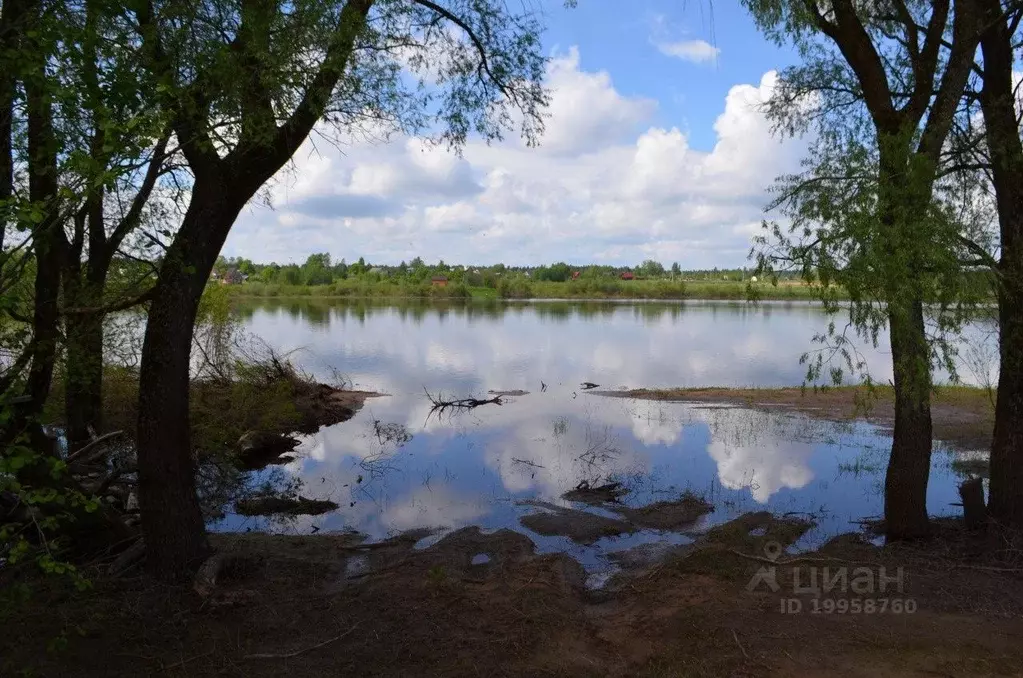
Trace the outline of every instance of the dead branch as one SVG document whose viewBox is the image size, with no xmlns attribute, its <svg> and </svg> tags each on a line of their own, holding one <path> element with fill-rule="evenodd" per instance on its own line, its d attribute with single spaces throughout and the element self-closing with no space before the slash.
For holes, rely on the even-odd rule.
<svg viewBox="0 0 1023 678">
<path fill-rule="evenodd" d="M 66 459 L 66 463 L 69 465 L 82 458 L 82 457 L 87 451 L 108 440 L 124 433 L 122 430 L 118 430 L 103 435 L 95 439 L 72 454 Z"/>
<path fill-rule="evenodd" d="M 469 410 L 483 405 L 492 404 L 503 405 L 502 397 L 498 396 L 488 399 L 466 398 L 451 400 L 443 400 L 430 394 L 424 387 L 424 391 L 432 404 L 431 412 L 441 412 L 448 409 L 465 410 Z"/>
<path fill-rule="evenodd" d="M 126 473 L 135 473 L 137 470 L 133 464 L 128 466 L 119 466 L 113 469 L 101 482 L 93 493 L 98 496 L 102 496 L 106 491 Z"/>
<path fill-rule="evenodd" d="M 357 623 L 343 633 L 320 643 L 289 653 L 261 653 L 246 655 L 243 658 L 247 660 L 254 659 L 283 659 L 292 658 L 301 654 L 320 648 L 337 641 L 353 632 L 358 628 L 359 624 Z"/>
<path fill-rule="evenodd" d="M 545 468 L 544 466 L 531 461 L 516 458 L 512 458 L 512 462 L 527 465 L 536 468 Z"/>
</svg>

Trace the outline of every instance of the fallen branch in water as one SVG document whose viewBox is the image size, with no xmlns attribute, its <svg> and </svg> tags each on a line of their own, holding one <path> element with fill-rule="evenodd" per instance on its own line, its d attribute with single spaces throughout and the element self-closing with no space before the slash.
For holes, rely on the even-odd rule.
<svg viewBox="0 0 1023 678">
<path fill-rule="evenodd" d="M 490 404 L 503 405 L 502 397 L 498 396 L 488 399 L 466 398 L 451 400 L 443 400 L 430 394 L 424 387 L 424 391 L 432 404 L 432 411 L 439 412 L 448 409 L 473 409 L 480 406 Z"/>
<path fill-rule="evenodd" d="M 532 467 L 539 468 L 545 468 L 544 466 L 531 461 L 517 458 L 512 458 L 512 462 L 524 464 Z"/>
<path fill-rule="evenodd" d="M 247 660 L 256 659 L 283 659 L 292 658 L 301 654 L 320 648 L 337 641 L 353 632 L 358 628 L 359 624 L 355 624 L 350 629 L 345 632 L 318 644 L 288 653 L 282 653 L 278 654 L 272 653 L 261 653 L 246 655 L 243 658 Z"/>
</svg>

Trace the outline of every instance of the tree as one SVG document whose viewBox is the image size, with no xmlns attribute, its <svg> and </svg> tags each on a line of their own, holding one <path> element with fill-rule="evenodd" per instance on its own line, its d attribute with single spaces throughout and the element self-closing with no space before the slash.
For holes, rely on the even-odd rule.
<svg viewBox="0 0 1023 678">
<path fill-rule="evenodd" d="M 671 269 L 672 280 L 676 277 L 681 276 L 681 270 L 680 266 L 677 262 L 673 262 Z"/>
<path fill-rule="evenodd" d="M 302 277 L 305 285 L 319 285 L 330 284 L 333 280 L 331 270 L 331 262 L 329 253 L 310 254 L 303 266 Z"/>
<path fill-rule="evenodd" d="M 983 82 L 979 97 L 983 118 L 987 171 L 994 189 L 998 215 L 1001 255 L 995 266 L 999 307 L 999 371 L 994 434 L 992 443 L 989 510 L 993 518 L 1012 528 L 1023 529 L 1023 144 L 1020 139 L 1016 91 L 1014 84 L 1015 35 L 1023 16 L 1023 8 L 1017 5 L 1005 12 L 999 0 L 979 0 L 985 28 L 981 40 L 982 59 L 979 66 Z"/>
<path fill-rule="evenodd" d="M 665 272 L 663 265 L 656 261 L 648 259 L 643 261 L 636 269 L 636 271 L 639 275 L 649 277 L 662 277 Z"/>
<path fill-rule="evenodd" d="M 189 348 L 198 302 L 214 262 L 240 210 L 291 157 L 321 120 L 334 130 L 350 130 L 370 120 L 382 128 L 415 132 L 438 130 L 439 138 L 458 148 L 471 132 L 487 139 L 497 138 L 512 125 L 513 108 L 528 140 L 535 141 L 548 96 L 540 83 L 546 62 L 540 50 L 539 25 L 531 15 L 514 16 L 498 0 L 453 0 L 441 4 L 426 0 L 356 0 L 308 3 L 245 2 L 226 0 L 183 6 L 179 3 L 138 0 L 132 5 L 142 43 L 139 61 L 156 82 L 157 104 L 167 111 L 194 179 L 186 213 L 161 265 L 150 308 L 142 353 L 138 432 L 140 506 L 150 571 L 170 579 L 192 570 L 208 550 L 195 490 L 188 422 Z M 438 87 L 418 86 L 436 80 Z"/>
<path fill-rule="evenodd" d="M 66 252 L 62 274 L 65 310 L 65 391 L 68 446 L 72 451 L 90 439 L 90 430 L 102 431 L 103 323 L 109 312 L 134 306 L 145 300 L 152 272 L 146 271 L 123 290 L 111 290 L 107 284 L 111 266 L 127 238 L 153 215 L 149 203 L 160 177 L 172 170 L 173 149 L 168 149 L 170 135 L 160 110 L 149 107 L 138 93 L 144 88 L 130 56 L 131 29 L 113 7 L 96 0 L 88 0 L 79 15 L 69 14 L 81 39 L 63 41 L 65 69 L 51 76 L 73 93 L 59 101 L 63 152 L 72 159 L 65 171 L 76 170 L 84 189 L 72 220 L 71 239 L 63 245 Z"/>
<path fill-rule="evenodd" d="M 140 106 L 134 60 L 125 56 L 128 30 L 119 11 L 107 3 L 90 0 L 57 10 L 44 3 L 7 2 L 0 10 L 5 95 L 0 97 L 4 110 L 0 115 L 3 179 L 0 183 L 0 240 L 6 241 L 9 222 L 25 237 L 11 252 L 0 256 L 0 265 L 15 269 L 30 260 L 38 283 L 50 291 L 40 296 L 34 293 L 12 304 L 33 309 L 33 340 L 27 346 L 36 396 L 48 393 L 56 361 L 63 349 L 67 441 L 72 450 L 88 438 L 90 428 L 100 431 L 104 316 L 142 301 L 146 275 L 108 285 L 109 273 L 126 237 L 146 218 L 145 207 L 168 154 L 159 112 Z M 8 109 L 9 98 L 18 95 L 18 84 L 32 107 Z M 11 143 L 14 132 L 26 134 L 28 143 Z M 19 167 L 19 179 L 15 185 L 12 169 Z"/>
<path fill-rule="evenodd" d="M 933 192 L 941 152 L 965 86 L 977 47 L 978 29 L 972 0 L 945 0 L 930 3 L 901 0 L 866 4 L 845 0 L 744 0 L 760 26 L 776 41 L 793 40 L 808 63 L 786 70 L 768 112 L 786 131 L 801 131 L 813 124 L 821 134 L 807 173 L 790 179 L 774 206 L 783 208 L 793 221 L 788 235 L 775 225 L 773 240 L 761 240 L 760 264 L 768 270 L 780 260 L 798 265 L 807 279 L 819 281 L 826 301 L 834 301 L 829 283 L 843 284 L 852 299 L 850 324 L 871 339 L 887 324 L 892 351 L 895 398 L 893 443 L 885 481 L 885 526 L 889 539 L 920 537 L 929 532 L 926 499 L 931 450 L 931 351 L 925 327 L 924 306 L 937 286 L 951 289 L 958 274 L 957 230 L 934 205 Z"/>
</svg>

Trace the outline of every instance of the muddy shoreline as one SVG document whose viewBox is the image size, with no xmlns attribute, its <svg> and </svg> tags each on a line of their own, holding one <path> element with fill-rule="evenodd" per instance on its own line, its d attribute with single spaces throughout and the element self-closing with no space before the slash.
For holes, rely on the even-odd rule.
<svg viewBox="0 0 1023 678">
<path fill-rule="evenodd" d="M 620 391 L 593 391 L 597 396 L 671 402 L 702 403 L 710 405 L 731 405 L 767 411 L 797 412 L 815 418 L 838 422 L 866 421 L 888 430 L 894 426 L 894 402 L 892 388 L 879 386 L 871 393 L 860 387 L 801 388 L 797 387 L 775 388 L 711 388 L 636 389 Z M 966 387 L 936 387 L 931 400 L 934 437 L 957 450 L 966 451 L 987 450 L 990 445 L 994 422 L 994 409 L 988 393 L 985 389 Z"/>
<path fill-rule="evenodd" d="M 855 535 L 837 536 L 816 552 L 793 556 L 775 550 L 797 539 L 807 523 L 754 512 L 713 528 L 693 544 L 665 549 L 654 562 L 643 554 L 621 553 L 622 571 L 597 592 L 588 588 L 582 566 L 566 554 L 539 554 L 531 538 L 508 529 L 488 533 L 472 526 L 449 532 L 430 546 L 415 548 L 426 533 L 413 532 L 370 544 L 358 533 L 299 536 L 220 534 L 210 536 L 220 560 L 199 579 L 176 586 L 157 585 L 143 577 L 96 578 L 94 588 L 77 594 L 48 590 L 18 612 L 0 639 L 0 674 L 26 669 L 40 675 L 274 676 L 525 675 L 566 676 L 823 676 L 1014 675 L 1023 661 L 1023 573 L 1018 564 L 985 559 L 980 541 L 954 520 L 937 523 L 940 540 L 908 546 L 873 547 Z M 862 592 L 794 593 L 817 563 L 889 573 L 904 567 L 903 588 L 888 594 L 901 611 L 869 614 L 824 614 L 825 600 L 866 603 L 874 598 Z M 59 652 L 37 651 L 42 637 L 58 623 L 72 629 Z M 778 589 L 749 584 L 767 566 Z"/>
</svg>

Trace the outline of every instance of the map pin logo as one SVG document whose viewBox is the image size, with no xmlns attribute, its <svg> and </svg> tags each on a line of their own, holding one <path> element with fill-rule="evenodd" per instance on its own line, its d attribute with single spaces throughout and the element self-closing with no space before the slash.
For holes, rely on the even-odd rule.
<svg viewBox="0 0 1023 678">
<path fill-rule="evenodd" d="M 767 541 L 764 547 L 764 551 L 766 558 L 773 562 L 777 560 L 783 554 L 783 547 L 778 541 Z"/>
</svg>

